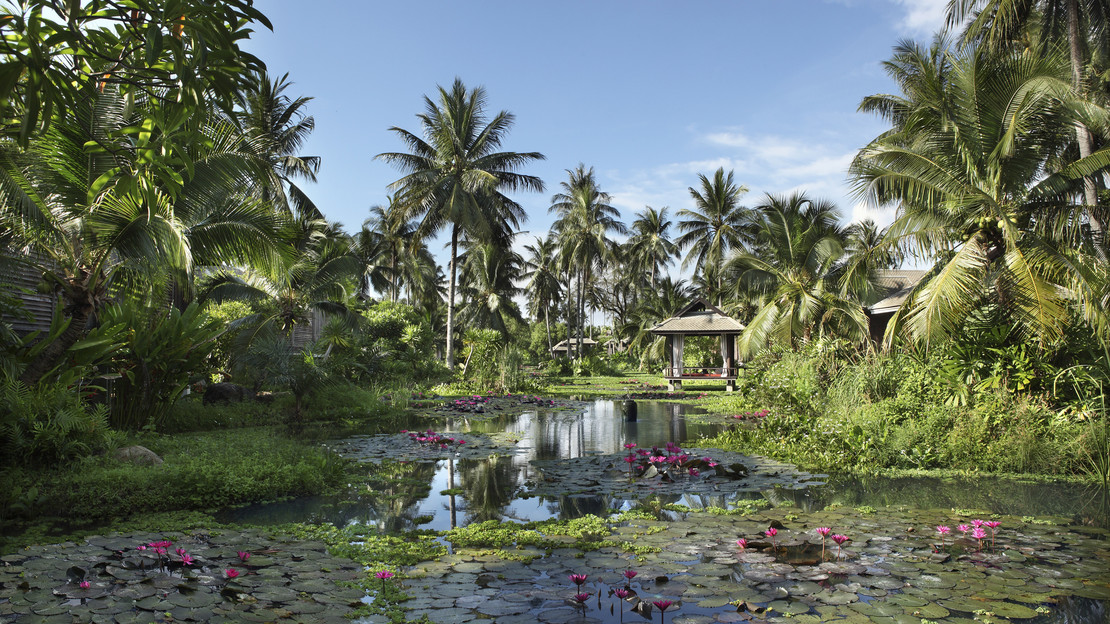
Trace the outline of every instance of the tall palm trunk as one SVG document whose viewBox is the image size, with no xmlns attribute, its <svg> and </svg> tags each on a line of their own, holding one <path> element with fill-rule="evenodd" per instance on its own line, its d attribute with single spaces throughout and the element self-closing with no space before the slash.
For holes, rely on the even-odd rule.
<svg viewBox="0 0 1110 624">
<path fill-rule="evenodd" d="M 551 333 L 550 318 L 550 304 L 545 307 L 544 312 L 547 340 L 549 348 L 549 354 L 553 353 L 553 346 Z"/>
<path fill-rule="evenodd" d="M 456 279 L 457 255 L 459 228 L 458 224 L 452 224 L 451 251 L 448 297 L 445 358 L 445 363 L 448 369 L 454 369 L 454 352 L 453 343 Z"/>
<path fill-rule="evenodd" d="M 1086 91 L 1082 82 L 1082 74 L 1083 58 L 1081 46 L 1079 27 L 1079 13 L 1078 0 L 1067 0 L 1067 11 L 1069 50 L 1072 73 L 1072 84 L 1077 95 L 1084 96 Z M 1084 202 L 1087 207 L 1092 233 L 1097 238 L 1102 237 L 1103 225 L 1096 215 L 1098 202 L 1096 185 L 1094 177 L 1086 175 L 1083 179 L 1084 193 Z M 1075 130 L 1081 159 L 1090 156 L 1093 150 L 1093 140 L 1089 129 L 1081 122 L 1077 120 Z"/>
</svg>

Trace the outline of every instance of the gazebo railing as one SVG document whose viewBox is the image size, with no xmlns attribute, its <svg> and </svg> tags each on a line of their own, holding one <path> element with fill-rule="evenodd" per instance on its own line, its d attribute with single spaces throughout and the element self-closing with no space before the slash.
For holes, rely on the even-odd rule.
<svg viewBox="0 0 1110 624">
<path fill-rule="evenodd" d="M 738 376 L 739 367 L 684 367 L 664 367 L 663 377 L 667 378 L 699 378 L 703 377 L 718 378 L 733 378 Z"/>
</svg>

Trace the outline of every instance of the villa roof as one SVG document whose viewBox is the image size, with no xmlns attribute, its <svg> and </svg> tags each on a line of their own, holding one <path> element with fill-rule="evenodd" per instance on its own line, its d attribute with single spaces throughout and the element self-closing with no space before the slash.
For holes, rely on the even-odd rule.
<svg viewBox="0 0 1110 624">
<path fill-rule="evenodd" d="M 679 312 L 673 317 L 665 320 L 656 325 L 650 330 L 652 334 L 669 335 L 702 335 L 739 334 L 744 330 L 745 326 L 705 300 L 698 299 Z"/>
<path fill-rule="evenodd" d="M 871 314 L 887 314 L 894 313 L 908 297 L 928 271 L 922 270 L 885 270 L 878 272 L 877 283 L 878 288 L 883 298 L 871 305 L 866 307 L 867 312 Z"/>
<path fill-rule="evenodd" d="M 563 340 L 552 346 L 552 351 L 568 351 L 568 340 Z M 582 341 L 583 348 L 598 345 L 597 341 L 587 337 L 584 337 Z M 569 340 L 573 346 L 569 347 L 571 349 L 577 349 L 577 338 L 573 338 Z"/>
</svg>

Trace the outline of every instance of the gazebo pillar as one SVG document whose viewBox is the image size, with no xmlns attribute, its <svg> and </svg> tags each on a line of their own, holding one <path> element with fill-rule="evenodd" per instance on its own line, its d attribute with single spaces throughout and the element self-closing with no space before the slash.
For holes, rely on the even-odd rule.
<svg viewBox="0 0 1110 624">
<path fill-rule="evenodd" d="M 684 335 L 678 334 L 673 336 L 670 352 L 671 376 L 678 377 L 682 376 L 684 340 Z M 681 379 L 668 379 L 668 391 L 680 391 L 682 387 Z"/>
<path fill-rule="evenodd" d="M 735 358 L 735 339 L 731 336 L 727 334 L 721 334 L 720 343 L 723 364 L 722 373 L 722 377 L 726 379 L 726 392 L 735 392 L 735 377 L 732 373 L 734 368 Z"/>
</svg>

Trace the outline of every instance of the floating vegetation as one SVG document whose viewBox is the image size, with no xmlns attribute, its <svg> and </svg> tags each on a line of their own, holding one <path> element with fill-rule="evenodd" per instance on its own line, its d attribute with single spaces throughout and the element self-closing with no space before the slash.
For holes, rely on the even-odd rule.
<svg viewBox="0 0 1110 624">
<path fill-rule="evenodd" d="M 340 585 L 360 581 L 364 575 L 359 564 L 327 554 L 322 543 L 283 538 L 271 538 L 256 530 L 215 534 L 167 535 L 143 533 L 90 538 L 84 542 L 32 547 L 0 557 L 0 621 L 9 622 L 33 622 L 272 621 L 347 622 L 345 615 L 365 597 L 365 590 Z"/>
<path fill-rule="evenodd" d="M 761 510 L 744 517 L 716 515 L 694 510 L 668 522 L 639 512 L 590 523 L 588 539 L 555 536 L 557 523 L 514 528 L 494 523 L 444 534 L 447 540 L 455 538 L 453 554 L 413 566 L 405 591 L 413 599 L 403 604 L 410 619 L 427 615 L 432 621 L 494 619 L 501 622 L 619 621 L 631 612 L 658 621 L 663 602 L 677 622 L 843 622 L 968 624 L 973 621 L 999 623 L 1049 617 L 1061 607 L 1075 609 L 1077 601 L 1110 599 L 1110 555 L 1104 530 L 1003 516 L 980 522 L 995 539 L 976 539 L 972 533 L 949 535 L 942 546 L 935 526 L 974 525 L 974 519 L 950 511 L 880 508 L 868 513 L 841 507 L 786 520 L 788 509 Z M 850 538 L 833 545 L 831 535 Z M 821 549 L 827 533 L 831 549 Z"/>
<path fill-rule="evenodd" d="M 509 434 L 469 434 L 453 438 L 431 432 L 411 433 L 405 431 L 395 434 L 365 435 L 354 436 L 329 443 L 330 447 L 340 455 L 356 461 L 369 462 L 380 462 L 384 460 L 413 461 L 436 461 L 452 457 L 472 459 L 483 459 L 495 454 L 508 454 L 513 452 L 513 437 Z"/>
<path fill-rule="evenodd" d="M 726 452 L 715 449 L 678 449 L 678 453 L 661 454 L 646 450 L 647 455 L 633 454 L 634 462 L 628 462 L 629 455 L 592 455 L 569 459 L 539 460 L 531 462 L 544 476 L 535 485 L 532 493 L 547 496 L 586 494 L 621 495 L 633 498 L 656 495 L 664 496 L 695 495 L 725 495 L 737 492 L 754 492 L 776 487 L 798 489 L 821 484 L 824 476 L 801 472 L 791 465 L 766 458 Z"/>
</svg>

